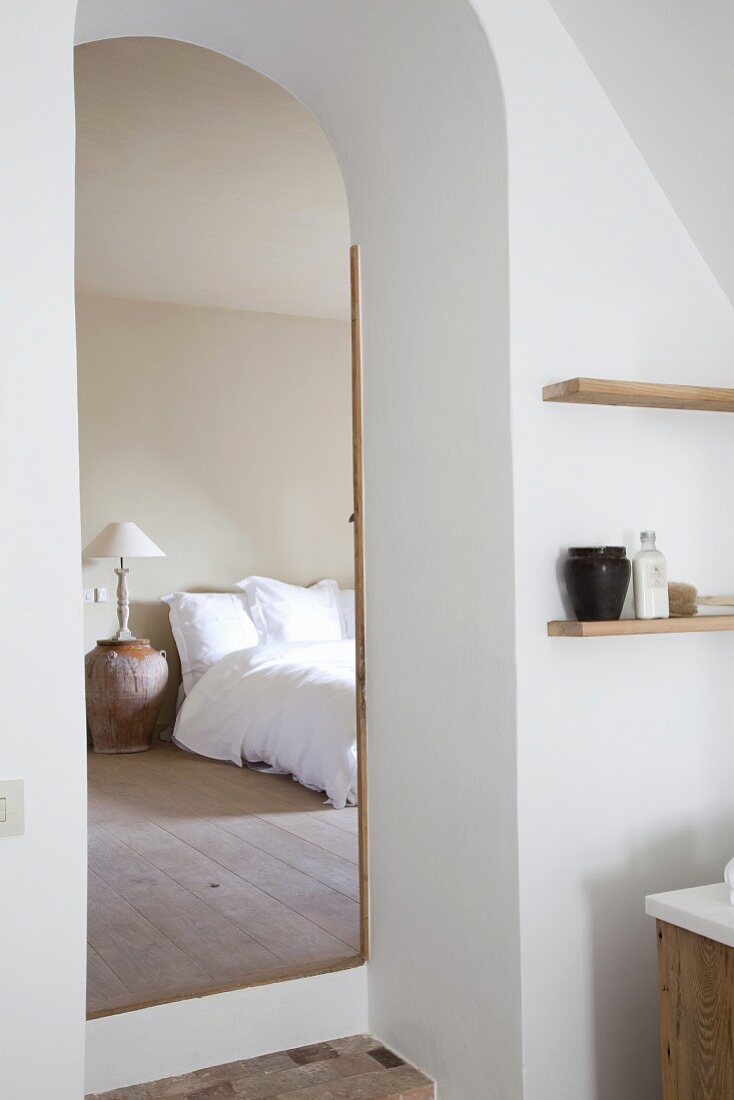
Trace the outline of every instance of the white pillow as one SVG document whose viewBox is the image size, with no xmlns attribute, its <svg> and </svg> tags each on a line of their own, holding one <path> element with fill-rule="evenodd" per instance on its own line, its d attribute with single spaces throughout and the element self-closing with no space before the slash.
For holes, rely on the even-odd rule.
<svg viewBox="0 0 734 1100">
<path fill-rule="evenodd" d="M 175 592 L 159 598 L 169 606 L 169 615 L 174 639 L 180 655 L 184 690 L 188 696 L 196 683 L 212 665 L 231 652 L 256 646 L 258 642 L 257 631 L 247 611 L 245 597 L 237 593 L 212 593 L 198 594 Z"/>
<path fill-rule="evenodd" d="M 355 639 L 355 589 L 349 589 L 345 590 L 339 589 L 339 598 L 342 621 L 342 635 L 344 639 Z"/>
<path fill-rule="evenodd" d="M 267 578 L 253 576 L 244 579 L 235 585 L 246 593 L 250 613 L 261 643 L 282 643 L 304 641 L 321 641 L 338 640 L 342 638 L 342 625 L 338 586 L 335 580 L 323 580 L 308 589 Z"/>
</svg>

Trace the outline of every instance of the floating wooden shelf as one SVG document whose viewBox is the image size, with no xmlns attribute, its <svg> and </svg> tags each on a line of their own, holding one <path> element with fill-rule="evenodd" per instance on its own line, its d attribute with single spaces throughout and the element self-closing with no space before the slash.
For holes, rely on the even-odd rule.
<svg viewBox="0 0 734 1100">
<path fill-rule="evenodd" d="M 734 631 L 734 613 L 724 615 L 704 615 L 687 618 L 676 618 L 647 620 L 627 619 L 612 621 L 551 621 L 547 623 L 548 636 L 553 637 L 592 637 L 684 633 Z"/>
<path fill-rule="evenodd" d="M 734 412 L 734 389 L 636 382 L 578 377 L 543 387 L 543 401 L 583 404 L 596 404 L 705 411 Z"/>
</svg>

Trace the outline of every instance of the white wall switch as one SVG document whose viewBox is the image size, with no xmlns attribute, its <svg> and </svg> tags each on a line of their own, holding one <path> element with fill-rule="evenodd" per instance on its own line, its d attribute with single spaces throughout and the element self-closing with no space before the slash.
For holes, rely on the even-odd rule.
<svg viewBox="0 0 734 1100">
<path fill-rule="evenodd" d="M 96 587 L 94 590 L 94 603 L 103 603 L 107 602 L 107 591 L 106 587 Z"/>
<path fill-rule="evenodd" d="M 91 603 L 95 602 L 94 589 L 88 588 L 83 590 L 83 598 L 85 603 Z"/>
<path fill-rule="evenodd" d="M 0 781 L 0 838 L 23 835 L 25 830 L 24 813 L 24 780 L 16 780 Z"/>
</svg>

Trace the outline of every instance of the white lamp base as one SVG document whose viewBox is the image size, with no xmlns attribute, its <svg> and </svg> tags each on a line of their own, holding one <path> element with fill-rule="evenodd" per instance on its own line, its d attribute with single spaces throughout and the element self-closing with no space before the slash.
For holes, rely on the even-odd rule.
<svg viewBox="0 0 734 1100">
<path fill-rule="evenodd" d="M 119 628 L 114 635 L 115 640 L 122 641 L 135 640 L 132 632 L 128 629 L 129 613 L 129 601 L 127 583 L 127 576 L 130 571 L 126 568 L 116 568 L 115 571 L 118 577 L 117 594 L 117 611 Z"/>
</svg>

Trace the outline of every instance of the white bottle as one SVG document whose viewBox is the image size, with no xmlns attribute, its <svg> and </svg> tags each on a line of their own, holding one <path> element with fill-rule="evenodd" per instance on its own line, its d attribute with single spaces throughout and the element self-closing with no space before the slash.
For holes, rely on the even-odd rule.
<svg viewBox="0 0 734 1100">
<path fill-rule="evenodd" d="M 635 614 L 637 619 L 669 618 L 669 610 L 667 564 L 664 556 L 656 547 L 654 531 L 645 531 L 640 534 L 641 548 L 633 559 L 633 579 Z"/>
</svg>

